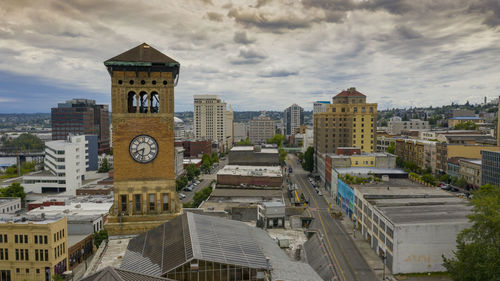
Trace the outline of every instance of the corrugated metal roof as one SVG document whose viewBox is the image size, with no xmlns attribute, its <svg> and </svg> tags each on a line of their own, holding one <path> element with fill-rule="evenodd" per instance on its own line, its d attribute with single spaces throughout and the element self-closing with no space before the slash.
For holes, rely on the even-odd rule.
<svg viewBox="0 0 500 281">
<path fill-rule="evenodd" d="M 111 267 L 107 267 L 95 273 L 84 278 L 78 281 L 175 281 L 172 279 L 152 276 L 138 273 L 120 269 Z"/>
</svg>

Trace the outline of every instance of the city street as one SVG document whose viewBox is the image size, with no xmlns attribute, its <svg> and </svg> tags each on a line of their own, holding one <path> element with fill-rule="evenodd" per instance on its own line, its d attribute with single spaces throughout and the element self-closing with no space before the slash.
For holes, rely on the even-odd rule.
<svg viewBox="0 0 500 281">
<path fill-rule="evenodd" d="M 228 161 L 226 156 L 225 158 L 221 159 L 218 166 L 212 169 L 210 174 L 201 174 L 198 180 L 201 182 L 191 191 L 186 191 L 182 190 L 179 192 L 187 196 L 183 199 L 181 199 L 181 203 L 186 203 L 192 201 L 195 192 L 197 192 L 206 187 L 212 182 L 212 180 L 216 179 L 216 173 L 226 165 Z"/>
<path fill-rule="evenodd" d="M 310 228 L 320 231 L 324 236 L 325 246 L 334 262 L 335 271 L 337 272 L 337 280 L 352 281 L 352 280 L 361 281 L 371 281 L 376 280 L 376 277 L 354 243 L 338 221 L 331 216 L 328 204 L 324 198 L 317 193 L 312 185 L 307 178 L 308 172 L 302 169 L 295 156 L 290 155 L 287 159 L 287 164 L 294 169 L 290 177 L 293 183 L 296 183 L 299 189 L 309 201 L 309 207 L 312 212 L 315 219 Z"/>
</svg>

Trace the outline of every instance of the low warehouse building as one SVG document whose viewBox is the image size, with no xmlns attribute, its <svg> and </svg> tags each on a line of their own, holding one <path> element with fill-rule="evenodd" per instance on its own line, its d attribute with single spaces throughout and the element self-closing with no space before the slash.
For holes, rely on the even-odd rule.
<svg viewBox="0 0 500 281">
<path fill-rule="evenodd" d="M 453 252 L 456 248 L 456 236 L 465 228 L 471 226 L 466 216 L 472 212 L 466 201 L 439 189 L 420 186 L 404 185 L 398 185 L 398 179 L 387 182 L 355 186 L 354 191 L 354 215 L 357 228 L 361 230 L 363 237 L 369 242 L 372 249 L 381 257 L 385 256 L 385 263 L 393 274 L 435 272 L 445 271 L 442 256 L 451 257 Z"/>
<path fill-rule="evenodd" d="M 282 183 L 282 171 L 280 166 L 250 166 L 230 165 L 226 165 L 224 168 L 217 172 L 217 181 L 218 185 L 236 186 L 273 187 L 281 187 Z"/>
</svg>

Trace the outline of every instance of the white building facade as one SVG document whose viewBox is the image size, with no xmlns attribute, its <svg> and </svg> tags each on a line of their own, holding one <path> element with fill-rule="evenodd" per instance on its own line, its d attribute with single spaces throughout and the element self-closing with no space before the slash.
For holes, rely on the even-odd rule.
<svg viewBox="0 0 500 281">
<path fill-rule="evenodd" d="M 395 116 L 390 119 L 387 126 L 388 130 L 388 134 L 395 135 L 399 135 L 404 130 L 426 130 L 430 129 L 428 121 L 424 121 L 419 119 L 410 119 L 410 121 L 402 121 L 402 117 Z"/>
<path fill-rule="evenodd" d="M 313 114 L 316 113 L 322 112 L 326 112 L 326 109 L 329 104 L 330 104 L 330 101 L 315 101 L 313 105 Z"/>
<path fill-rule="evenodd" d="M 51 192 L 65 192 L 69 195 L 76 195 L 76 189 L 82 186 L 82 182 L 85 177 L 85 173 L 88 166 L 88 153 L 87 149 L 88 143 L 83 134 L 78 136 L 68 136 L 67 140 L 58 140 L 45 143 L 45 148 L 44 171 L 24 177 L 22 185 L 24 186 L 26 192 L 42 193 Z"/>
<path fill-rule="evenodd" d="M 13 214 L 21 210 L 21 198 L 17 197 L 0 197 L 0 214 Z"/>
</svg>

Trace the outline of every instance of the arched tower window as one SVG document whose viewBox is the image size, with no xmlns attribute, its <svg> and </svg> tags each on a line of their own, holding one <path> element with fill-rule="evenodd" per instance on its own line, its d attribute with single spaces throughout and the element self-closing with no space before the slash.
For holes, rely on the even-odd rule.
<svg viewBox="0 0 500 281">
<path fill-rule="evenodd" d="M 141 113 L 147 113 L 148 111 L 148 96 L 146 92 L 140 92 L 139 97 L 139 102 L 140 106 L 139 111 Z"/>
<path fill-rule="evenodd" d="M 128 98 L 127 103 L 128 109 L 128 113 L 136 113 L 137 111 L 137 104 L 136 93 L 132 91 L 128 93 Z"/>
<path fill-rule="evenodd" d="M 159 96 L 157 92 L 153 92 L 151 93 L 150 102 L 150 107 L 151 105 L 150 112 L 153 113 L 159 113 Z"/>
</svg>

